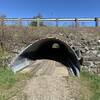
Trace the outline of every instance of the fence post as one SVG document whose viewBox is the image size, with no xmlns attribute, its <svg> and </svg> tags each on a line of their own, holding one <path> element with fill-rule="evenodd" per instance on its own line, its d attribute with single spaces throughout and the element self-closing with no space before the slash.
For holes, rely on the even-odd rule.
<svg viewBox="0 0 100 100">
<path fill-rule="evenodd" d="M 22 20 L 23 19 L 19 18 L 19 26 L 22 26 Z"/>
<path fill-rule="evenodd" d="M 58 27 L 58 19 L 56 19 L 56 27 Z"/>
<path fill-rule="evenodd" d="M 2 51 L 4 51 L 4 18 L 0 18 L 1 24 L 1 36 L 0 43 Z"/>
<path fill-rule="evenodd" d="M 78 20 L 79 19 L 75 18 L 75 26 L 77 29 L 78 25 Z"/>
<path fill-rule="evenodd" d="M 37 27 L 41 26 L 40 25 L 40 18 L 37 18 Z"/>
<path fill-rule="evenodd" d="M 95 18 L 95 27 L 98 27 L 99 25 L 99 19 L 97 18 Z"/>
</svg>

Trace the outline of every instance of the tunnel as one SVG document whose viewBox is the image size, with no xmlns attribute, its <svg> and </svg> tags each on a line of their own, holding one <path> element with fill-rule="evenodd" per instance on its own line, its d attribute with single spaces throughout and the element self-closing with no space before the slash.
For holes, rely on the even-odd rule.
<svg viewBox="0 0 100 100">
<path fill-rule="evenodd" d="M 29 61 L 33 60 L 48 59 L 56 61 L 61 63 L 67 67 L 71 69 L 75 76 L 79 76 L 80 70 L 80 63 L 78 59 L 77 55 L 73 49 L 64 42 L 59 39 L 53 38 L 46 38 L 44 39 L 38 40 L 28 46 L 22 51 L 20 53 L 12 62 L 11 64 L 11 68 L 14 70 L 18 68 L 20 67 L 18 66 L 22 66 L 22 68 L 28 65 L 29 65 Z"/>
</svg>

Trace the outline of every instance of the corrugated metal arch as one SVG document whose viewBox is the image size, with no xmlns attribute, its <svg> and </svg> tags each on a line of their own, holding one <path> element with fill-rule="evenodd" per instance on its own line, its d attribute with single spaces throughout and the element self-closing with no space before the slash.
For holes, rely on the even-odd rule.
<svg viewBox="0 0 100 100">
<path fill-rule="evenodd" d="M 41 39 L 36 41 L 28 46 L 22 51 L 21 52 L 12 62 L 11 65 L 11 67 L 15 72 L 27 66 L 28 64 L 29 66 L 29 62 L 30 60 L 45 59 L 49 59 L 57 61 L 72 69 L 73 73 L 77 76 L 79 76 L 80 69 L 80 65 L 77 55 L 73 49 L 67 44 L 63 41 L 59 39 L 53 38 L 43 38 L 45 39 Z"/>
</svg>

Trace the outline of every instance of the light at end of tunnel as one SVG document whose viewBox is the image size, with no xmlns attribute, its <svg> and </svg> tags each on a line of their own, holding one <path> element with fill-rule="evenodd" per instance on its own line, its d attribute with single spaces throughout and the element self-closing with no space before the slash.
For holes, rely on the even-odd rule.
<svg viewBox="0 0 100 100">
<path fill-rule="evenodd" d="M 52 46 L 52 48 L 56 49 L 60 48 L 60 45 L 58 43 L 54 43 Z"/>
</svg>

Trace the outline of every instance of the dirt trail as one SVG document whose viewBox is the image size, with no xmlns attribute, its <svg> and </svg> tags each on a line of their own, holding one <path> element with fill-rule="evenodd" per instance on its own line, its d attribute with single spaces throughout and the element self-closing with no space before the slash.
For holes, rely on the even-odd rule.
<svg viewBox="0 0 100 100">
<path fill-rule="evenodd" d="M 49 75 L 53 76 L 51 75 L 56 76 L 68 76 L 68 72 L 67 67 L 55 61 L 49 60 L 37 60 L 34 64 L 29 67 L 25 68 L 26 69 L 22 70 L 22 74 L 23 73 L 30 71 L 33 75 L 34 76 L 48 75 Z"/>
<path fill-rule="evenodd" d="M 80 94 L 79 89 L 80 89 L 79 85 L 76 81 L 75 83 L 72 79 L 69 79 L 68 74 L 67 68 L 64 66 L 54 61 L 48 60 L 44 60 L 41 62 L 37 63 L 38 65 L 33 68 L 33 77 L 29 80 L 28 80 L 26 85 L 24 89 L 23 90 L 23 95 L 25 99 L 20 99 L 23 100 L 80 100 L 80 96 L 79 96 Z M 77 88 L 78 86 L 79 88 Z"/>
</svg>

